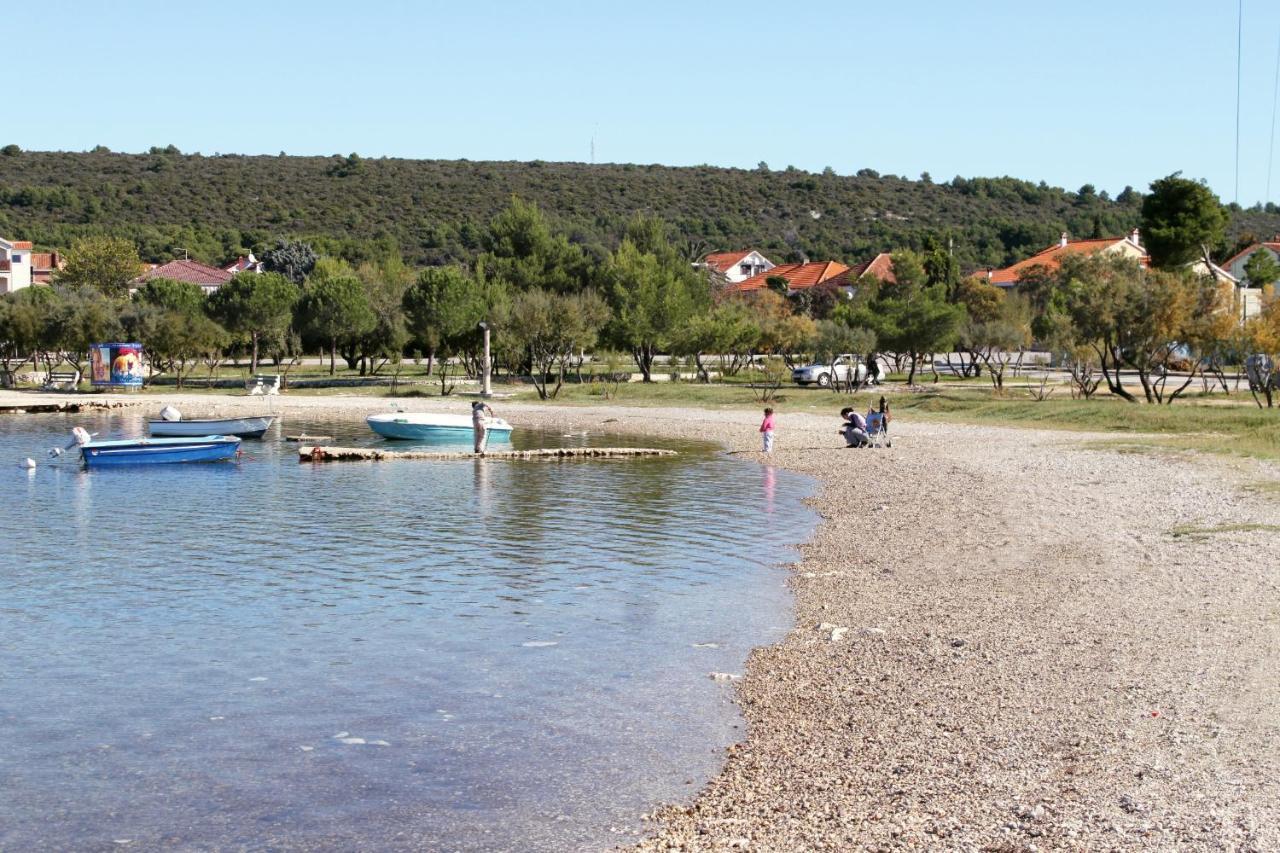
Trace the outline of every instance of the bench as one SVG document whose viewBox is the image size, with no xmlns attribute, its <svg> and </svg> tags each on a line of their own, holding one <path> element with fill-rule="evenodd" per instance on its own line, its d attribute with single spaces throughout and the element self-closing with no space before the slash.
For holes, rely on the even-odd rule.
<svg viewBox="0 0 1280 853">
<path fill-rule="evenodd" d="M 253 379 L 246 382 L 246 391 L 252 396 L 258 396 L 262 395 L 271 396 L 279 395 L 282 382 L 280 375 L 268 375 L 258 374 Z"/>
<path fill-rule="evenodd" d="M 50 373 L 41 389 L 48 391 L 77 391 L 81 378 L 81 373 L 77 370 L 74 371 L 55 371 Z"/>
</svg>

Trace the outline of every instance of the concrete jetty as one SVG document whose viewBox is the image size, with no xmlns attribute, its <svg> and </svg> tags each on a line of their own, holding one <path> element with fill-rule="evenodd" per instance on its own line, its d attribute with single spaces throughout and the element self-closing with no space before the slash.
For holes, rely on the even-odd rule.
<svg viewBox="0 0 1280 853">
<path fill-rule="evenodd" d="M 486 452 L 483 456 L 470 452 L 448 451 L 427 451 L 417 450 L 395 451 L 372 448 L 338 447 L 315 445 L 304 445 L 299 447 L 299 461 L 304 462 L 422 460 L 459 460 L 483 458 L 493 460 L 548 460 L 656 457 L 677 455 L 675 450 L 648 448 L 623 447 L 619 448 L 591 447 L 546 448 L 526 450 L 499 450 Z"/>
</svg>

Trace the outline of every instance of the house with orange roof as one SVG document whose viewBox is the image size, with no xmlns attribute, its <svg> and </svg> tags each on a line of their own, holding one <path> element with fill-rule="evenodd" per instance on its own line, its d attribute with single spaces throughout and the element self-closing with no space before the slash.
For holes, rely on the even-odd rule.
<svg viewBox="0 0 1280 853">
<path fill-rule="evenodd" d="M 32 254 L 33 244 L 28 241 L 12 241 L 0 238 L 0 294 L 11 293 L 31 286 L 33 282 L 32 267 Z"/>
<path fill-rule="evenodd" d="M 696 266 L 700 268 L 709 269 L 721 275 L 731 284 L 739 283 L 775 268 L 775 264 L 756 250 L 742 250 L 742 251 L 707 254 Z"/>
<path fill-rule="evenodd" d="M 1006 268 L 987 271 L 987 277 L 990 282 L 1000 287 L 1009 288 L 1015 287 L 1033 270 L 1038 268 L 1050 272 L 1056 272 L 1061 266 L 1063 258 L 1072 255 L 1119 254 L 1136 259 L 1144 266 L 1149 265 L 1150 260 L 1146 251 L 1141 245 L 1139 231 L 1135 229 L 1128 236 L 1096 239 L 1072 240 L 1064 231 L 1058 243 Z"/>
<path fill-rule="evenodd" d="M 207 296 L 217 291 L 219 287 L 231 280 L 234 273 L 188 259 L 177 259 L 164 264 L 152 267 L 130 282 L 131 292 L 153 279 L 165 279 L 197 284 Z"/>
<path fill-rule="evenodd" d="M 867 277 L 873 277 L 883 283 L 896 284 L 897 280 L 894 274 L 891 254 L 887 252 L 881 252 L 869 261 L 854 268 L 855 274 L 851 276 L 854 281 L 859 281 Z"/>
<path fill-rule="evenodd" d="M 756 292 L 767 288 L 769 279 L 778 278 L 786 280 L 790 291 L 809 289 L 824 284 L 848 286 L 847 281 L 851 268 L 844 264 L 833 261 L 784 264 L 779 265 L 732 285 L 730 291 L 740 293 Z"/>
</svg>

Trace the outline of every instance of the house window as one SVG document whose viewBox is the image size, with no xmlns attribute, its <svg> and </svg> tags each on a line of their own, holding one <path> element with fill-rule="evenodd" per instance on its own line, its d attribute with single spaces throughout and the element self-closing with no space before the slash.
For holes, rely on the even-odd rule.
<svg viewBox="0 0 1280 853">
<path fill-rule="evenodd" d="M 749 263 L 745 263 L 740 265 L 740 272 L 742 275 L 750 277 L 753 273 L 753 267 Z"/>
<path fill-rule="evenodd" d="M 11 261 L 15 264 L 22 263 L 22 256 L 18 254 L 13 254 L 11 257 Z"/>
</svg>

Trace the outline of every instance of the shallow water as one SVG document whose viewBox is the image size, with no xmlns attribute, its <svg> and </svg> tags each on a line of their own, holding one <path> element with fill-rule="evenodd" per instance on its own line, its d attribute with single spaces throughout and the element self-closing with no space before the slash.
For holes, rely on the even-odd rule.
<svg viewBox="0 0 1280 853">
<path fill-rule="evenodd" d="M 16 416 L 0 420 L 0 483 L 9 499 L 0 578 L 0 849 L 317 848 L 594 849 L 625 841 L 641 829 L 636 816 L 657 802 L 685 798 L 718 767 L 724 746 L 741 737 L 731 686 L 709 680 L 709 672 L 741 672 L 749 648 L 780 638 L 791 620 L 781 563 L 812 528 L 808 480 L 683 444 L 680 458 L 618 461 L 299 464 L 280 434 L 307 431 L 375 445 L 361 424 L 291 420 L 245 446 L 241 463 L 93 471 L 44 464 L 44 453 L 78 424 L 111 438 L 141 434 L 139 416 Z M 627 443 L 617 437 L 516 432 L 514 446 Z M 42 463 L 31 476 L 16 465 L 27 455 Z"/>
</svg>

